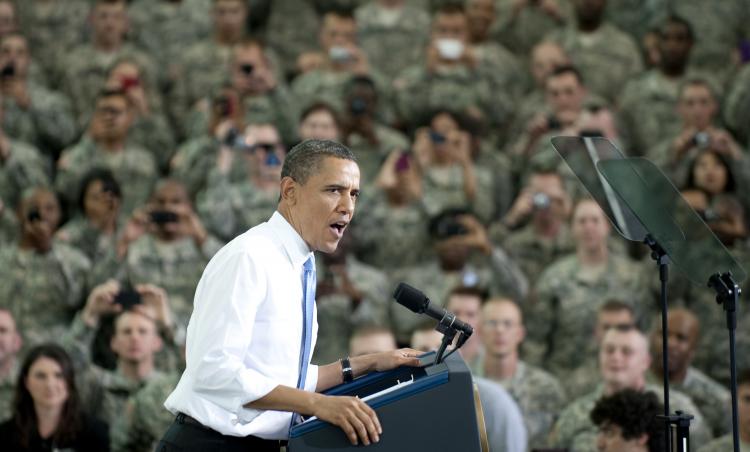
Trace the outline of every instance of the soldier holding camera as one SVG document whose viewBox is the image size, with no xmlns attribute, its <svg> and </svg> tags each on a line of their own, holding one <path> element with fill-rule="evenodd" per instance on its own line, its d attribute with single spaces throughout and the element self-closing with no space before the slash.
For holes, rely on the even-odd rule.
<svg viewBox="0 0 750 452">
<path fill-rule="evenodd" d="M 375 82 L 379 99 L 379 116 L 389 115 L 390 85 L 378 71 L 370 63 L 365 53 L 357 44 L 357 23 L 350 11 L 331 11 L 324 15 L 319 37 L 321 51 L 302 54 L 298 59 L 298 64 L 301 74 L 292 82 L 292 90 L 296 97 L 299 109 L 303 109 L 317 102 L 324 101 L 341 112 L 346 111 L 344 95 L 346 87 L 352 77 L 359 76 L 368 76 Z"/>
<path fill-rule="evenodd" d="M 539 171 L 531 174 L 527 183 L 501 221 L 492 225 L 489 234 L 494 243 L 500 243 L 533 283 L 538 275 L 555 260 L 572 251 L 574 246 L 567 221 L 570 215 L 571 201 L 561 175 L 556 172 L 547 172 Z"/>
<path fill-rule="evenodd" d="M 71 105 L 68 99 L 59 93 L 50 90 L 35 82 L 31 69 L 31 57 L 27 38 L 20 34 L 15 33 L 4 36 L 0 41 L 0 92 L 3 110 L 2 125 L 5 132 L 12 137 L 35 145 L 47 155 L 55 157 L 62 148 L 72 142 L 77 132 L 77 125 L 73 118 Z"/>
<path fill-rule="evenodd" d="M 647 156 L 664 169 L 672 178 L 677 186 L 682 186 L 688 179 L 691 162 L 703 151 L 708 149 L 719 153 L 728 161 L 733 163 L 735 178 L 747 173 L 744 152 L 728 131 L 716 125 L 720 109 L 718 96 L 711 82 L 703 78 L 689 78 L 681 85 L 677 109 L 682 122 L 681 130 L 675 135 L 665 139 L 654 147 Z"/>
<path fill-rule="evenodd" d="M 65 198 L 69 205 L 74 209 L 82 176 L 93 167 L 110 168 L 120 185 L 127 184 L 128 189 L 123 193 L 122 213 L 127 215 L 147 200 L 158 174 L 155 160 L 149 152 L 129 142 L 131 127 L 135 119 L 133 107 L 126 93 L 122 91 L 103 91 L 97 99 L 87 134 L 76 144 L 63 152 L 58 162 L 58 171 L 56 181 L 56 188 Z"/>
<path fill-rule="evenodd" d="M 221 144 L 216 162 L 215 169 L 210 173 L 206 189 L 198 195 L 198 211 L 206 221 L 206 226 L 222 240 L 229 241 L 244 231 L 263 222 L 276 210 L 279 194 L 278 182 L 286 152 L 280 136 L 274 125 L 267 123 L 249 125 L 241 134 L 231 124 L 225 123 L 218 129 Z M 240 180 L 231 180 L 231 169 L 238 166 L 244 167 L 247 176 Z"/>
<path fill-rule="evenodd" d="M 508 294 L 522 300 L 527 295 L 528 285 L 527 279 L 514 262 L 510 260 L 503 249 L 492 244 L 489 239 L 485 228 L 477 217 L 462 209 L 447 209 L 430 219 L 429 230 L 436 259 L 430 261 L 394 271 L 398 281 L 403 280 L 420 287 L 425 287 L 426 295 L 435 303 L 441 305 L 447 302 L 447 296 L 453 288 L 460 286 L 488 288 L 491 295 Z M 408 343 L 412 334 L 418 327 L 422 320 L 418 316 L 410 315 L 408 311 L 391 304 L 391 320 L 399 343 Z"/>
<path fill-rule="evenodd" d="M 223 92 L 210 103 L 209 99 L 205 98 L 199 102 L 187 116 L 185 127 L 188 135 L 203 134 L 207 123 L 213 119 L 209 116 L 219 117 L 221 121 L 232 118 L 241 123 L 272 123 L 277 127 L 284 141 L 291 142 L 296 135 L 297 113 L 294 107 L 295 103 L 284 80 L 279 80 L 272 55 L 262 42 L 252 38 L 245 38 L 233 46 L 227 67 L 229 74 L 228 78 L 230 95 Z"/>
<path fill-rule="evenodd" d="M 185 186 L 176 180 L 164 180 L 159 183 L 147 207 L 137 210 L 125 226 L 117 245 L 119 259 L 125 262 L 117 279 L 134 284 L 154 284 L 165 289 L 169 294 L 179 333 L 183 332 L 192 311 L 192 302 L 195 288 L 206 263 L 222 245 L 218 240 L 209 234 L 193 208 Z"/>
<path fill-rule="evenodd" d="M 87 285 L 87 276 L 91 268 L 89 260 L 79 251 L 54 239 L 54 233 L 61 220 L 60 206 L 53 192 L 45 188 L 33 188 L 23 197 L 18 207 L 18 220 L 20 227 L 20 239 L 17 245 L 0 250 L 0 301 L 0 307 L 7 309 L 12 313 L 20 330 L 24 332 L 28 347 L 58 337 L 68 326 L 75 311 L 84 299 Z"/>
<path fill-rule="evenodd" d="M 69 350 L 80 375 L 82 401 L 87 412 L 96 413 L 99 418 L 109 424 L 111 437 L 125 433 L 114 428 L 118 420 L 123 417 L 126 400 L 149 382 L 165 375 L 157 369 L 157 354 L 172 337 L 173 322 L 167 294 L 162 288 L 150 284 L 138 285 L 133 288 L 124 287 L 113 279 L 94 288 L 89 295 L 85 306 L 73 321 L 69 330 L 61 341 Z M 110 352 L 116 356 L 116 368 L 110 370 L 91 364 L 91 350 L 95 335 L 103 319 L 108 316 L 113 318 L 113 332 L 109 344 Z"/>
</svg>

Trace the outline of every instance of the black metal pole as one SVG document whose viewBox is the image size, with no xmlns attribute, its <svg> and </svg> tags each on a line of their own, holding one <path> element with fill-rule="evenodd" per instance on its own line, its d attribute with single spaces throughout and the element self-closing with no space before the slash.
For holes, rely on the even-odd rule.
<svg viewBox="0 0 750 452">
<path fill-rule="evenodd" d="M 709 278 L 708 284 L 716 293 L 716 300 L 718 304 L 722 305 L 726 315 L 726 323 L 729 335 L 730 357 L 730 389 L 732 401 L 732 428 L 733 448 L 734 452 L 740 452 L 738 412 L 736 364 L 736 349 L 735 336 L 737 320 L 736 313 L 738 303 L 738 299 L 741 293 L 740 287 L 733 279 L 731 273 L 727 272 L 722 274 L 716 273 Z"/>
<path fill-rule="evenodd" d="M 671 446 L 670 409 L 668 353 L 668 313 L 667 292 L 668 270 L 667 255 L 661 255 L 657 260 L 659 268 L 660 288 L 660 295 L 662 314 L 662 361 L 663 383 L 663 397 L 666 435 L 665 434 L 666 444 L 666 451 L 672 451 Z"/>
</svg>

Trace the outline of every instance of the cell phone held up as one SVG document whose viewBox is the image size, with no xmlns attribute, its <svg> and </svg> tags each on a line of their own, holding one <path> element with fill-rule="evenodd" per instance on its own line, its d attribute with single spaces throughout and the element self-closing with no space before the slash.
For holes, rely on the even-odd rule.
<svg viewBox="0 0 750 452">
<path fill-rule="evenodd" d="M 149 213 L 149 218 L 152 223 L 159 225 L 170 223 L 174 223 L 178 222 L 178 217 L 176 213 L 170 211 L 162 210 L 154 210 Z"/>
<path fill-rule="evenodd" d="M 132 289 L 121 289 L 117 294 L 114 299 L 114 303 L 122 306 L 122 310 L 125 311 L 132 309 L 133 307 L 142 303 L 142 298 L 140 293 Z"/>
</svg>

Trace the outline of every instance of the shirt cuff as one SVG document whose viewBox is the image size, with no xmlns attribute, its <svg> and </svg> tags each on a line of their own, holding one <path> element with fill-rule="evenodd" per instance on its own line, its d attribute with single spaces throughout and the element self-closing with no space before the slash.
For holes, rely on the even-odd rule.
<svg viewBox="0 0 750 452">
<path fill-rule="evenodd" d="M 303 389 L 310 392 L 316 392 L 318 376 L 319 369 L 317 365 L 309 364 L 305 381 L 305 386 Z"/>
</svg>

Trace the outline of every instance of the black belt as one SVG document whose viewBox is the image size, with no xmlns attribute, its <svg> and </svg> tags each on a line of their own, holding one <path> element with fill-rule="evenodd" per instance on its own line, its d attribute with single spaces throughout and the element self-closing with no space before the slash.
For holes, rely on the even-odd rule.
<svg viewBox="0 0 750 452">
<path fill-rule="evenodd" d="M 181 424 L 185 424 L 192 425 L 198 427 L 215 432 L 216 431 L 208 427 L 207 427 L 192 417 L 181 412 L 179 412 L 176 417 L 176 421 Z"/>
<path fill-rule="evenodd" d="M 217 435 L 226 436 L 217 431 L 206 426 L 197 420 L 186 414 L 185 413 L 179 412 L 176 417 L 176 422 L 179 424 L 184 424 L 194 426 L 215 434 Z M 284 440 L 269 440 L 251 435 L 243 438 L 246 440 L 255 440 L 269 444 L 277 445 L 280 447 L 286 446 L 288 442 Z"/>
</svg>

